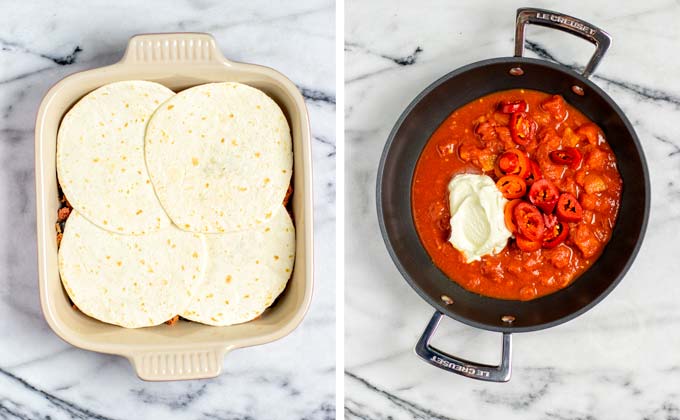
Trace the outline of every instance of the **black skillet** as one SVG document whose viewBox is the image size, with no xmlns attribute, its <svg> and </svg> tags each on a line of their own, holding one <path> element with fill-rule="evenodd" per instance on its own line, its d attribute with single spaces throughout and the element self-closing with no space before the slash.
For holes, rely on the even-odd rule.
<svg viewBox="0 0 680 420">
<path fill-rule="evenodd" d="M 573 17 L 541 9 L 525 8 L 517 10 L 515 44 L 515 57 L 490 59 L 467 65 L 446 75 L 432 84 L 414 99 L 398 120 L 388 139 L 380 161 L 377 182 L 377 202 L 380 227 L 390 255 L 403 276 L 419 295 L 435 308 L 434 314 L 416 346 L 416 353 L 428 363 L 449 371 L 472 378 L 497 382 L 509 381 L 511 374 L 511 333 L 533 331 L 554 326 L 574 318 L 596 305 L 619 283 L 633 261 L 642 242 L 648 219 L 650 200 L 650 184 L 645 158 L 634 129 L 622 111 L 608 95 L 588 79 L 611 43 L 610 35 L 595 26 Z M 527 302 L 489 298 L 467 291 L 450 279 L 434 265 L 420 241 L 413 223 L 410 192 L 415 165 L 429 137 L 451 112 L 475 99 L 493 92 L 516 88 L 527 88 L 561 95 L 569 102 L 602 128 L 616 156 L 623 183 L 620 211 L 611 238 L 600 258 L 570 286 L 555 293 Z M 496 367 L 463 360 L 432 347 L 429 342 L 444 314 L 471 326 L 503 333 L 501 363 Z M 566 67 L 541 60 L 522 57 L 525 25 L 530 23 L 561 30 L 589 40 L 597 49 L 581 75 Z"/>
</svg>

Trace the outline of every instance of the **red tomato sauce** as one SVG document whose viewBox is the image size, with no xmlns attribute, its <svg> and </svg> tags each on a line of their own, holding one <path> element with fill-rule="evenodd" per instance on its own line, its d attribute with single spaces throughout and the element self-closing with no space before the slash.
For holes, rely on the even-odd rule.
<svg viewBox="0 0 680 420">
<path fill-rule="evenodd" d="M 523 88 L 493 93 L 478 99 L 456 110 L 441 124 L 428 141 L 416 165 L 411 194 L 414 223 L 422 243 L 435 265 L 451 279 L 472 292 L 499 299 L 528 300 L 552 293 L 567 286 L 592 265 L 602 252 L 612 233 L 620 203 L 622 184 L 615 157 L 600 128 L 559 96 Z M 511 149 L 517 149 L 537 164 L 544 179 L 558 191 L 561 206 L 575 205 L 580 208 L 579 221 L 573 222 L 573 214 L 560 219 L 564 230 L 568 229 L 568 234 L 551 242 L 548 237 L 549 223 L 546 218 L 545 238 L 539 242 L 531 242 L 517 230 L 501 252 L 470 263 L 448 241 L 450 234 L 450 215 L 448 199 L 448 184 L 455 175 L 463 173 L 487 174 L 497 182 L 504 172 L 498 173 L 498 164 L 506 170 L 518 161 L 515 157 L 507 155 L 501 163 L 500 155 Z M 537 202 L 540 213 L 555 219 L 560 206 Z M 521 199 L 532 205 L 528 192 Z M 506 104 L 524 100 L 521 106 Z M 530 176 L 526 183 L 535 182 Z M 517 195 L 517 187 L 511 192 Z"/>
</svg>

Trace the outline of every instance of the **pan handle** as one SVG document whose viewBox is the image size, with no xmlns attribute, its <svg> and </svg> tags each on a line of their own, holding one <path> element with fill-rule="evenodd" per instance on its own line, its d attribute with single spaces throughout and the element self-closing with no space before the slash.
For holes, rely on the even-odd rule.
<svg viewBox="0 0 680 420">
<path fill-rule="evenodd" d="M 512 352 L 511 347 L 511 333 L 503 333 L 501 364 L 497 366 L 487 365 L 464 360 L 448 354 L 431 346 L 430 341 L 436 330 L 443 316 L 442 312 L 436 311 L 429 322 L 415 348 L 416 354 L 429 364 L 460 375 L 475 379 L 492 382 L 506 382 L 510 380 L 511 374 L 511 356 Z"/>
<path fill-rule="evenodd" d="M 593 73 L 611 44 L 611 37 L 608 33 L 589 23 L 571 16 L 543 9 L 533 8 L 521 8 L 517 10 L 515 44 L 515 57 L 522 57 L 524 49 L 525 35 L 525 26 L 528 24 L 534 24 L 560 30 L 580 37 L 594 44 L 597 48 L 583 71 L 582 75 L 587 78 Z"/>
</svg>

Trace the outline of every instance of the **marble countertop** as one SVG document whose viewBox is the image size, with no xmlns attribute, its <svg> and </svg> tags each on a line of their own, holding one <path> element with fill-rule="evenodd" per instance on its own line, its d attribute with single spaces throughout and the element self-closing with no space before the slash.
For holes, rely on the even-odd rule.
<svg viewBox="0 0 680 420">
<path fill-rule="evenodd" d="M 335 419 L 335 109 L 335 6 L 332 1 L 314 0 L 274 5 L 266 1 L 224 2 L 206 0 L 178 1 L 117 1 L 114 8 L 109 2 L 43 1 L 0 3 L 0 195 L 5 198 L 0 202 L 0 330 L 0 419 L 280 419 L 284 418 Z M 34 118 L 43 95 L 51 85 L 70 73 L 113 63 L 121 57 L 130 36 L 141 32 L 195 31 L 212 33 L 226 58 L 271 66 L 286 75 L 301 88 L 309 108 L 313 133 L 316 283 L 313 303 L 303 323 L 287 337 L 267 345 L 233 351 L 225 357 L 223 375 L 211 380 L 151 384 L 137 379 L 127 359 L 80 350 L 60 340 L 47 326 L 40 309 L 36 266 L 33 143 Z"/>
<path fill-rule="evenodd" d="M 674 54 L 680 47 L 680 5 L 677 1 L 613 2 L 573 1 L 538 1 L 532 5 L 575 15 L 602 27 L 613 35 L 613 45 L 592 79 L 618 103 L 634 125 L 642 143 L 649 165 L 652 187 L 651 218 L 644 243 L 633 266 L 619 286 L 591 311 L 559 327 L 514 336 L 513 377 L 508 384 L 492 384 L 467 379 L 427 365 L 416 357 L 413 348 L 434 310 L 404 282 L 390 259 L 379 233 L 374 196 L 377 165 L 388 134 L 401 112 L 422 89 L 451 70 L 482 59 L 513 55 L 515 10 L 527 2 L 480 0 L 416 2 L 383 0 L 370 2 L 348 1 L 345 18 L 346 136 L 346 200 L 345 415 L 350 419 L 578 419 L 614 419 L 630 418 L 656 420 L 680 418 L 680 296 L 678 248 L 672 244 L 680 231 L 680 92 L 680 60 Z M 502 336 L 447 319 L 439 329 L 434 344 L 451 353 L 480 362 L 498 363 Z M 532 25 L 528 30 L 528 56 L 551 59 L 567 65 L 584 65 L 594 49 L 582 40 Z"/>
</svg>

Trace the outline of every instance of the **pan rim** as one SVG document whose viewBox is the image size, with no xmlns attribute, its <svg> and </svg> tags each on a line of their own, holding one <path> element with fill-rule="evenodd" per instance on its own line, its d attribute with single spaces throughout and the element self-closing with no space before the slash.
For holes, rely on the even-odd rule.
<svg viewBox="0 0 680 420">
<path fill-rule="evenodd" d="M 506 333 L 516 333 L 536 331 L 553 327 L 569 321 L 583 314 L 601 302 L 623 279 L 637 257 L 645 236 L 648 224 L 651 201 L 651 184 L 645 155 L 638 137 L 631 123 L 615 101 L 593 82 L 567 67 L 544 60 L 522 57 L 499 57 L 479 61 L 465 65 L 442 76 L 430 84 L 413 99 L 398 118 L 389 134 L 381 155 L 376 180 L 376 200 L 379 226 L 384 243 L 393 262 L 404 280 L 415 290 L 417 294 L 435 309 L 449 317 L 472 327 L 490 331 Z M 438 299 L 434 299 L 419 286 L 418 282 L 409 275 L 397 255 L 387 232 L 384 216 L 382 199 L 384 167 L 390 150 L 397 134 L 406 119 L 417 105 L 429 94 L 445 82 L 462 74 L 482 67 L 501 63 L 533 64 L 549 68 L 577 79 L 602 98 L 616 113 L 631 136 L 641 162 L 645 190 L 643 214 L 640 234 L 627 261 L 618 275 L 600 295 L 575 311 L 549 322 L 520 327 L 491 325 L 473 320 L 458 314 L 445 306 Z"/>
</svg>

